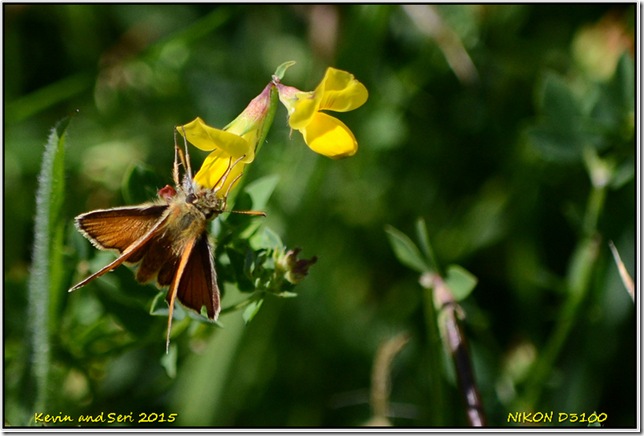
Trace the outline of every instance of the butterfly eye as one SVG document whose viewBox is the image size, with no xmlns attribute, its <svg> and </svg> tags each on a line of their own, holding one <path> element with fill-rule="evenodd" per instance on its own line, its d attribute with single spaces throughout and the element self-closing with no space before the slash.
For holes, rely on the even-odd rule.
<svg viewBox="0 0 644 436">
<path fill-rule="evenodd" d="M 186 198 L 186 202 L 191 204 L 195 204 L 197 201 L 197 197 L 194 193 L 190 193 Z"/>
</svg>

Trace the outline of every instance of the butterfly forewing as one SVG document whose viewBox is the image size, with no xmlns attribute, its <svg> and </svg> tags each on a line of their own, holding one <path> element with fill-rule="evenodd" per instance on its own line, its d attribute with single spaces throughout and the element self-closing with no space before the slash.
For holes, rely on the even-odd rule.
<svg viewBox="0 0 644 436">
<path fill-rule="evenodd" d="M 101 249 L 113 249 L 122 253 L 124 251 L 156 225 L 168 207 L 167 205 L 148 205 L 150 206 L 122 207 L 104 210 L 98 210 L 79 215 L 76 219 L 76 226 L 94 245 Z"/>
<path fill-rule="evenodd" d="M 115 241 L 116 237 L 111 230 L 106 230 L 97 225 L 100 221 L 99 217 L 103 216 L 105 212 L 111 212 L 104 210 L 96 211 L 81 215 L 76 218 L 76 225 L 85 237 L 87 237 L 93 244 L 102 249 L 114 249 L 120 252 L 120 256 L 115 260 L 101 269 L 75 285 L 69 291 L 73 291 L 85 285 L 95 279 L 114 269 L 129 260 L 130 256 L 146 245 L 160 233 L 167 224 L 168 216 L 167 212 L 163 210 L 160 217 L 152 222 L 147 215 L 144 215 L 143 223 L 136 225 L 131 225 L 131 221 L 137 221 L 132 208 L 125 208 L 127 215 L 122 221 L 112 216 L 109 220 L 117 222 L 124 229 L 129 228 L 121 221 L 127 222 L 133 228 L 139 230 L 133 235 L 125 231 L 123 239 L 127 241 Z M 113 235 L 107 238 L 102 237 L 104 233 Z M 109 245 L 103 246 L 100 240 Z M 86 228 L 85 223 L 90 223 Z"/>
</svg>

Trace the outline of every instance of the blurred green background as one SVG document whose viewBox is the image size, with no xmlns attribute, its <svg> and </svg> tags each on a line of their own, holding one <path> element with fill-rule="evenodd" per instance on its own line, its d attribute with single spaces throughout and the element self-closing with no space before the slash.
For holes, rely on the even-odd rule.
<svg viewBox="0 0 644 436">
<path fill-rule="evenodd" d="M 467 426 L 463 404 L 451 377 L 429 370 L 430 347 L 418 275 L 397 261 L 383 229 L 390 224 L 413 237 L 416 219 L 424 218 L 439 262 L 460 264 L 478 278 L 478 286 L 462 304 L 472 360 L 490 425 L 506 427 L 509 413 L 522 411 L 534 361 L 544 354 L 562 317 L 570 316 L 570 329 L 543 381 L 542 393 L 530 411 L 607 414 L 606 427 L 636 426 L 636 310 L 623 285 L 607 243 L 613 241 L 632 276 L 635 262 L 634 98 L 634 5 L 450 5 L 405 7 L 390 5 L 4 5 L 4 425 L 34 425 L 34 412 L 67 415 L 121 413 L 177 414 L 174 422 L 154 426 L 345 427 L 365 425 L 373 415 L 370 405 L 371 371 L 379 344 L 404 331 L 411 339 L 392 362 L 389 423 L 400 427 Z M 329 65 L 352 72 L 368 89 L 371 97 L 360 110 L 338 115 L 355 133 L 361 147 L 355 157 L 335 162 L 310 151 L 297 133 L 289 137 L 285 110 L 280 106 L 272 129 L 245 182 L 276 173 L 280 179 L 266 210 L 266 223 L 290 247 L 302 247 L 302 256 L 320 258 L 292 299 L 267 299 L 255 319 L 245 327 L 239 311 L 222 317 L 223 329 L 194 322 L 177 339 L 176 368 L 164 363 L 165 318 L 147 314 L 156 289 L 138 285 L 125 267 L 110 274 L 114 287 L 94 283 L 68 296 L 66 289 L 88 272 L 81 259 L 105 266 L 113 257 L 92 249 L 73 229 L 73 216 L 89 210 L 128 204 L 120 187 L 133 165 L 143 165 L 159 176 L 159 186 L 149 186 L 151 199 L 162 184 L 171 183 L 173 127 L 199 116 L 212 126 L 224 127 L 266 86 L 278 64 L 295 59 L 283 82 L 312 91 Z M 52 316 L 51 365 L 44 410 L 35 410 L 28 284 L 32 250 L 37 178 L 47 137 L 55 122 L 77 111 L 70 125 L 65 160 L 65 275 Z M 577 250 L 589 238 L 600 241 L 585 290 L 572 315 L 566 313 Z M 605 195 L 589 234 L 584 219 L 593 189 L 585 147 L 610 181 L 598 189 Z M 429 387 L 438 379 L 445 381 L 447 394 L 440 405 Z M 233 289 L 224 297 L 224 307 L 236 301 Z M 206 155 L 192 154 L 194 167 Z"/>
</svg>

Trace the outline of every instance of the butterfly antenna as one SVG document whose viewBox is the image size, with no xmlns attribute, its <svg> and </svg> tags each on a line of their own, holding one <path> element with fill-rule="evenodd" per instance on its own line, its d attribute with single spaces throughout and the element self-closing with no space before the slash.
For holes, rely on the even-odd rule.
<svg viewBox="0 0 644 436">
<path fill-rule="evenodd" d="M 191 167 L 188 148 L 188 145 L 184 126 L 181 126 L 181 127 L 183 134 L 184 141 L 185 155 L 185 160 L 184 165 L 186 169 L 186 174 L 191 182 L 193 178 Z"/>
<path fill-rule="evenodd" d="M 232 160 L 231 156 L 229 159 L 228 157 L 228 164 L 226 169 L 224 172 L 213 186 L 213 189 L 217 189 L 216 187 L 221 184 L 222 186 L 225 181 L 228 175 L 232 169 L 231 164 Z"/>
<path fill-rule="evenodd" d="M 242 171 L 238 176 L 236 176 L 234 180 L 229 184 L 227 191 L 224 198 L 228 198 L 227 197 L 230 191 L 237 181 L 242 177 L 243 173 Z M 244 158 L 245 158 L 245 155 L 243 155 L 237 159 L 229 168 L 228 173 Z M 227 173 L 226 176 L 228 175 Z"/>
<path fill-rule="evenodd" d="M 180 185 L 179 176 L 179 148 L 177 142 L 177 130 L 175 127 L 174 132 L 174 154 L 173 175 L 173 179 L 175 183 L 176 187 Z"/>
<path fill-rule="evenodd" d="M 228 165 L 226 169 L 218 181 L 213 185 L 216 187 L 220 185 L 223 186 L 228 176 L 235 166 L 245 158 L 245 154 L 238 158 L 233 162 L 231 156 L 228 161 Z M 238 175 L 228 187 L 227 191 L 225 194 L 224 198 L 228 198 L 227 197 L 232 187 L 236 182 L 243 174 L 243 172 Z"/>
<path fill-rule="evenodd" d="M 266 213 L 262 211 L 239 211 L 231 210 L 228 212 L 247 215 L 258 216 L 266 216 Z M 244 173 L 242 172 L 236 176 L 234 180 L 229 184 L 226 192 L 224 198 L 227 198 L 232 188 L 238 180 L 242 177 Z M 230 172 L 231 169 L 245 157 L 245 154 L 235 161 L 227 172 Z"/>
</svg>

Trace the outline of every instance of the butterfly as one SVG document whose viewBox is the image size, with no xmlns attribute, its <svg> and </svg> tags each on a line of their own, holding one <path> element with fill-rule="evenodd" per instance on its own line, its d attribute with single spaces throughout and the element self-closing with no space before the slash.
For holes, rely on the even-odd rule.
<svg viewBox="0 0 644 436">
<path fill-rule="evenodd" d="M 75 219 L 75 225 L 79 232 L 100 250 L 111 250 L 118 253 L 118 258 L 69 289 L 73 291 L 123 264 L 134 267 L 136 273 L 135 277 L 138 282 L 145 283 L 155 282 L 158 287 L 169 287 L 166 297 L 169 308 L 166 341 L 166 354 L 169 349 L 170 336 L 175 300 L 179 301 L 182 305 L 199 313 L 205 308 L 208 319 L 216 321 L 220 311 L 220 295 L 213 255 L 213 248 L 208 239 L 208 223 L 225 211 L 228 193 L 243 173 L 238 174 L 222 193 L 223 187 L 231 171 L 245 156 L 234 160 L 229 156 L 226 169 L 213 188 L 206 188 L 194 182 L 186 141 L 184 153 L 177 144 L 175 131 L 175 153 L 173 169 L 174 187 L 168 185 L 158 190 L 156 201 L 138 205 L 95 210 L 78 215 Z M 233 211 L 244 214 L 265 216 L 265 212 L 249 211 Z M 184 169 L 183 179 L 180 184 L 179 171 L 179 159 Z"/>
</svg>

